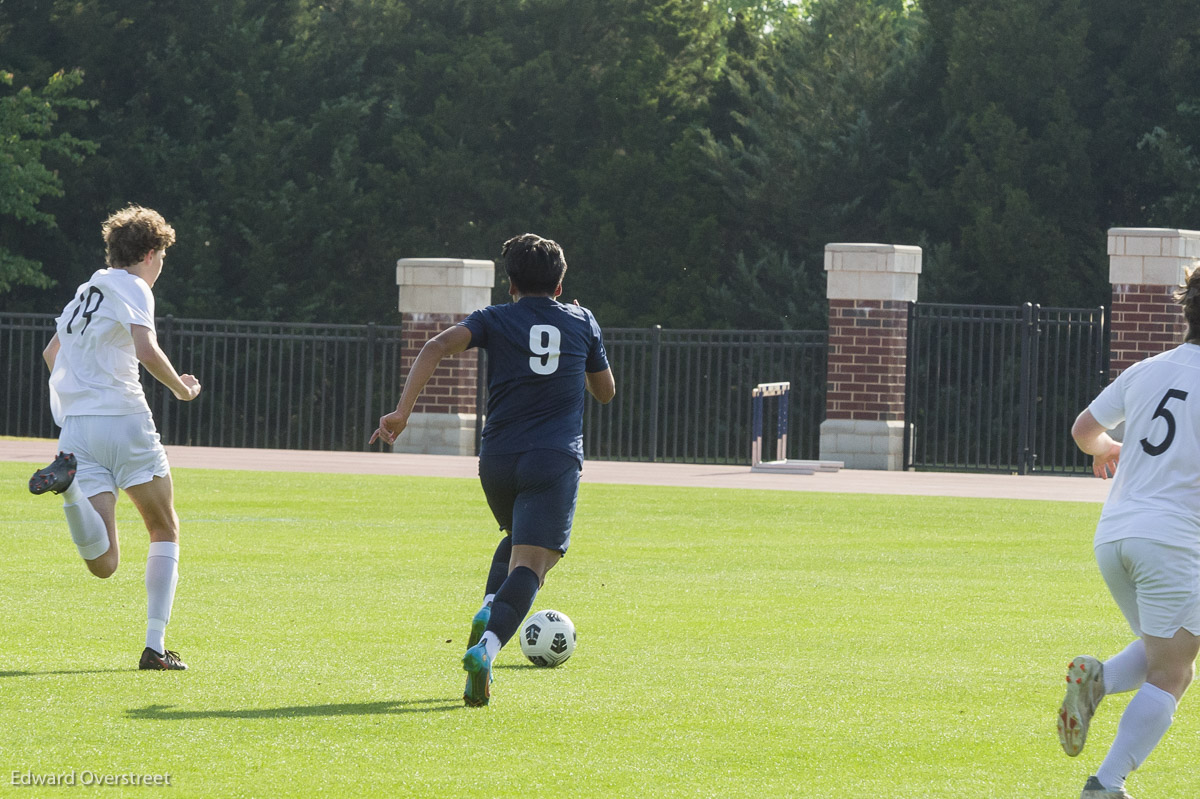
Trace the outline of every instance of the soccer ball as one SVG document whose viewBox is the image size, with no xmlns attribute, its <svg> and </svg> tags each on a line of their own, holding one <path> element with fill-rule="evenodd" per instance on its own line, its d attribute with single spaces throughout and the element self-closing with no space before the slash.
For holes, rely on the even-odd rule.
<svg viewBox="0 0 1200 799">
<path fill-rule="evenodd" d="M 573 655 L 576 644 L 576 633 L 574 625 L 566 615 L 554 610 L 542 610 L 527 619 L 520 630 L 520 643 L 523 654 L 536 666 L 555 668 Z"/>
</svg>

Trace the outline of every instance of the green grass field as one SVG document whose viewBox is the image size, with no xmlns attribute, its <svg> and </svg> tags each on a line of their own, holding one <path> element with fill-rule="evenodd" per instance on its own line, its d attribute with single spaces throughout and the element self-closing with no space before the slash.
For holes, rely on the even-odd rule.
<svg viewBox="0 0 1200 799">
<path fill-rule="evenodd" d="M 921 797 L 1075 797 L 1110 742 L 1127 695 L 1105 701 L 1084 754 L 1073 761 L 1061 753 L 1053 727 L 1066 662 L 1081 651 L 1110 656 L 1130 637 L 1091 560 L 1090 540 L 1100 507 L 1090 504 L 589 485 L 583 486 L 572 548 L 534 604 L 570 614 L 580 634 L 576 656 L 556 671 L 527 665 L 515 640 L 498 660 L 491 707 L 463 708 L 460 657 L 497 535 L 475 480 L 176 470 L 177 504 L 183 522 L 181 576 L 168 642 L 192 667 L 185 674 L 136 671 L 144 631 L 146 535 L 127 498 L 119 503 L 123 566 L 108 582 L 88 576 L 70 541 L 57 499 L 26 494 L 27 464 L 1 463 L 5 488 L 0 648 L 0 795 L 80 795 L 81 787 L 15 789 L 11 782 L 28 774 L 171 774 L 171 796 L 338 796 Z M 1197 716 L 1185 700 L 1168 737 L 1129 785 L 1137 797 L 1197 796 Z M 160 788 L 107 788 L 103 795 L 152 794 Z"/>
</svg>

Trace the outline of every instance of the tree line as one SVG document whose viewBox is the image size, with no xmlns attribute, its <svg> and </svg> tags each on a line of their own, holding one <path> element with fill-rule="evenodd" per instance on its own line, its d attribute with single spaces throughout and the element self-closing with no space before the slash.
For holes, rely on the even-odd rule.
<svg viewBox="0 0 1200 799">
<path fill-rule="evenodd" d="M 393 262 L 400 257 L 495 258 L 503 239 L 533 231 L 563 243 L 570 264 L 565 295 L 590 306 L 607 326 L 803 329 L 824 327 L 823 246 L 832 241 L 876 241 L 923 246 L 922 300 L 996 304 L 1099 305 L 1109 301 L 1104 231 L 1111 226 L 1200 227 L 1200 5 L 1193 0 L 758 0 L 215 0 L 205 3 L 135 0 L 0 0 L 0 308 L 50 312 L 103 261 L 99 222 L 129 201 L 160 209 L 179 231 L 158 296 L 159 312 L 194 317 L 333 322 L 396 321 Z"/>
</svg>

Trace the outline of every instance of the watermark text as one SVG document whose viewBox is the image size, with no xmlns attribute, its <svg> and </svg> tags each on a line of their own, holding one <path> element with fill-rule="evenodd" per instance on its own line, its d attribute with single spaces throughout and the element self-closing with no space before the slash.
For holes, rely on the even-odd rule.
<svg viewBox="0 0 1200 799">
<path fill-rule="evenodd" d="M 169 787 L 173 784 L 170 773 L 148 774 L 134 772 L 116 773 L 104 773 L 88 770 L 73 770 L 48 774 L 17 770 L 11 772 L 10 785 L 16 787 L 40 787 L 45 786 L 68 787 L 115 787 L 130 786 Z"/>
</svg>

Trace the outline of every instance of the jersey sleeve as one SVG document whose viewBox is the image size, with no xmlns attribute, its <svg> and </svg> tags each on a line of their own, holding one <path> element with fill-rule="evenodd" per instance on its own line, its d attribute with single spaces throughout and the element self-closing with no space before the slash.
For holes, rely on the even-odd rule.
<svg viewBox="0 0 1200 799">
<path fill-rule="evenodd" d="M 591 373 L 602 372 L 609 368 L 609 364 L 603 342 L 602 330 L 589 310 L 587 316 L 591 329 L 591 342 L 585 366 L 585 371 Z"/>
<path fill-rule="evenodd" d="M 486 309 L 481 309 L 473 312 L 465 319 L 457 323 L 460 326 L 467 328 L 471 334 L 471 341 L 468 347 L 487 348 L 487 333 L 488 329 L 486 321 Z"/>
<path fill-rule="evenodd" d="M 1123 372 L 1105 388 L 1101 392 L 1088 407 L 1094 419 L 1105 428 L 1110 430 L 1116 427 L 1125 420 L 1125 413 L 1124 393 L 1131 374 L 1141 364 L 1136 364 Z"/>
<path fill-rule="evenodd" d="M 114 310 L 115 317 L 125 326 L 140 325 L 155 331 L 155 322 L 154 318 L 155 310 L 154 298 L 148 285 L 140 279 L 134 279 L 121 286 L 119 302 Z"/>
</svg>

